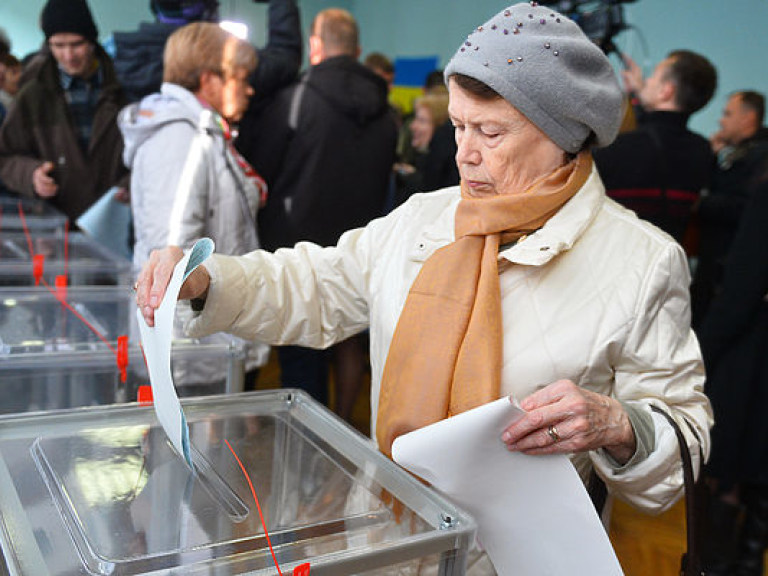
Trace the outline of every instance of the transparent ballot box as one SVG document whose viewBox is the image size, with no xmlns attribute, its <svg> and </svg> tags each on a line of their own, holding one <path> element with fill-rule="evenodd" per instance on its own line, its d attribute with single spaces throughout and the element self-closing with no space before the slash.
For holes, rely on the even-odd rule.
<svg viewBox="0 0 768 576">
<path fill-rule="evenodd" d="M 22 232 L 25 228 L 31 232 L 39 234 L 56 235 L 63 236 L 67 220 L 67 216 L 48 203 L 40 199 L 7 194 L 0 194 L 0 209 L 1 213 L 0 228 L 0 233 L 17 231 Z"/>
<path fill-rule="evenodd" d="M 125 258 L 107 249 L 81 233 L 53 236 L 19 232 L 2 232 L 0 236 L 0 286 L 24 286 L 35 285 L 36 271 L 49 286 L 55 286 L 56 276 L 66 276 L 68 285 L 131 285 L 132 263 Z"/>
<path fill-rule="evenodd" d="M 0 417 L 0 542 L 8 573 L 40 576 L 56 574 L 135 575 L 139 574 L 228 575 L 242 574 L 275 575 L 278 571 L 287 576 L 298 566 L 309 562 L 311 576 L 418 574 L 419 567 L 435 564 L 434 574 L 464 575 L 466 553 L 476 530 L 472 519 L 377 452 L 369 441 L 301 391 L 279 390 L 183 399 L 182 403 L 190 429 L 193 472 L 171 447 L 150 406 L 126 405 Z"/>
<path fill-rule="evenodd" d="M 105 404 L 136 400 L 138 386 L 150 384 L 138 338 L 135 297 L 131 289 L 126 287 L 69 287 L 63 302 L 53 290 L 31 287 L 24 291 L 0 287 L 0 414 Z M 213 394 L 243 389 L 245 347 L 239 339 L 223 335 L 204 343 L 194 339 L 175 339 L 172 345 L 171 362 L 174 378 L 181 395 Z"/>
</svg>

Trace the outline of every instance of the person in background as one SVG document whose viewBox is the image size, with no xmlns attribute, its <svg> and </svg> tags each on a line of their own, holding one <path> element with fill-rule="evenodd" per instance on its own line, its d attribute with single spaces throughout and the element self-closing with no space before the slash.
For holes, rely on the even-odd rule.
<svg viewBox="0 0 768 576">
<path fill-rule="evenodd" d="M 331 8 L 317 14 L 313 21 L 310 39 L 310 66 L 298 82 L 280 92 L 259 118 L 260 131 L 241 135 L 240 141 L 250 153 L 249 159 L 269 184 L 270 192 L 266 205 L 259 215 L 259 229 L 263 246 L 268 250 L 293 247 L 297 242 L 310 241 L 322 246 L 332 246 L 346 229 L 364 225 L 382 214 L 391 174 L 397 133 L 396 122 L 389 106 L 385 81 L 358 61 L 360 50 L 358 25 L 346 10 Z M 321 402 L 328 403 L 328 359 L 324 351 L 293 346 L 278 348 L 283 386 L 304 389 Z M 366 371 L 366 362 L 360 336 L 333 348 L 336 371 L 337 413 L 348 418 Z"/>
<path fill-rule="evenodd" d="M 123 141 L 115 119 L 125 100 L 110 59 L 97 42 L 98 32 L 90 10 L 85 0 L 48 0 L 41 13 L 40 21 L 46 40 L 47 49 L 41 52 L 30 65 L 30 77 L 17 94 L 15 102 L 0 130 L 0 178 L 8 188 L 20 194 L 42 198 L 67 215 L 72 223 L 112 187 L 128 188 L 129 174 L 122 162 Z"/>
<path fill-rule="evenodd" d="M 129 102 L 135 102 L 160 90 L 163 74 L 163 53 L 167 39 L 176 30 L 189 23 L 199 21 L 218 22 L 218 0 L 149 0 L 150 9 L 155 17 L 155 22 L 141 22 L 138 29 L 133 31 L 115 31 L 111 39 L 111 52 L 117 76 L 124 88 Z"/>
<path fill-rule="evenodd" d="M 763 125 L 765 113 L 765 96 L 755 91 L 739 91 L 730 94 L 720 120 L 720 130 L 712 138 L 718 160 L 712 183 L 710 193 L 702 197 L 697 209 L 697 214 L 700 225 L 700 240 L 698 260 L 691 289 L 693 310 L 694 327 L 698 326 L 706 315 L 710 302 L 718 294 L 723 274 L 724 262 L 745 207 L 755 187 L 755 181 L 768 158 L 768 129 Z"/>
<path fill-rule="evenodd" d="M 10 106 L 19 90 L 19 83 L 22 71 L 22 67 L 21 63 L 13 54 L 8 54 L 4 56 L 0 56 L 0 67 L 4 68 L 3 82 L 0 88 L 0 102 L 7 110 Z"/>
<path fill-rule="evenodd" d="M 344 234 L 335 246 L 323 247 L 306 241 L 274 253 L 259 250 L 243 257 L 212 256 L 187 279 L 179 296 L 193 299 L 199 311 L 188 326 L 191 335 L 226 330 L 276 343 L 326 348 L 370 326 L 372 376 L 371 415 L 376 446 L 388 456 L 395 437 L 505 396 L 518 399 L 525 413 L 499 435 L 506 448 L 531 455 L 566 454 L 586 483 L 594 469 L 612 493 L 643 510 L 662 512 L 683 494 L 679 446 L 671 425 L 653 406 L 675 417 L 689 446 L 696 470 L 709 452 L 710 404 L 703 390 L 704 370 L 698 344 L 690 326 L 687 259 L 681 247 L 664 233 L 608 198 L 590 154 L 591 147 L 609 145 L 621 124 L 623 96 L 609 60 L 574 22 L 546 7 L 525 3 L 508 7 L 471 32 L 444 70 L 450 95 L 449 114 L 456 131 L 460 186 L 413 196 L 390 214 Z M 136 302 L 150 324 L 182 250 L 174 246 L 155 253 L 139 276 Z M 475 549 L 469 558 L 468 575 L 494 575 L 488 559 Z M 508 23 L 525 22 L 522 32 L 502 34 Z"/>
<path fill-rule="evenodd" d="M 415 110 L 415 106 L 413 112 L 403 117 L 399 129 L 397 148 L 396 150 L 398 163 L 409 164 L 414 164 L 417 153 L 412 144 L 413 138 L 410 126 L 414 118 Z M 448 93 L 446 88 L 442 70 L 436 69 L 426 75 L 423 87 L 423 95 L 429 95 L 433 94 L 447 96 Z"/>
<path fill-rule="evenodd" d="M 134 265 L 138 271 L 147 261 L 152 250 L 170 244 L 190 247 L 199 237 L 210 237 L 215 243 L 217 251 L 224 254 L 243 254 L 259 248 L 257 212 L 267 193 L 266 184 L 233 147 L 231 125 L 244 115 L 253 92 L 248 80 L 257 65 L 257 55 L 252 47 L 215 24 L 198 22 L 179 28 L 169 36 L 164 55 L 164 81 L 160 92 L 129 106 L 121 112 L 118 122 L 125 140 L 125 163 L 131 170 L 131 205 L 135 228 Z M 263 346 L 257 346 L 248 368 L 266 363 L 268 350 Z"/>
<path fill-rule="evenodd" d="M 691 116 L 709 102 L 716 88 L 717 76 L 715 68 L 705 57 L 687 50 L 674 50 L 657 65 L 652 75 L 644 80 L 639 66 L 628 57 L 623 56 L 628 68 L 622 72 L 626 92 L 637 97 L 641 111 L 638 115 L 638 129 L 620 134 L 610 146 L 595 150 L 594 158 L 608 195 L 667 232 L 682 243 L 691 218 L 692 211 L 703 190 L 709 188 L 715 163 L 715 159 L 706 138 L 689 130 L 687 126 Z"/>
<path fill-rule="evenodd" d="M 163 50 L 168 37 L 177 29 L 191 22 L 219 22 L 218 0 L 150 0 L 150 8 L 155 17 L 155 22 L 140 22 L 139 29 L 132 31 L 115 32 L 112 39 L 115 67 L 119 80 L 125 88 L 129 102 L 135 102 L 148 95 L 159 91 L 163 73 Z M 268 11 L 268 41 L 266 46 L 258 51 L 259 65 L 250 78 L 256 101 L 272 94 L 295 79 L 301 60 L 302 43 L 298 9 L 295 0 L 270 0 Z"/>
<path fill-rule="evenodd" d="M 412 193 L 430 191 L 459 184 L 459 177 L 455 161 L 456 146 L 453 127 L 448 118 L 448 95 L 432 93 L 418 98 L 414 103 L 415 114 L 410 126 L 412 137 L 412 146 L 414 150 L 413 164 L 395 163 L 395 170 L 398 177 L 398 193 L 396 199 L 396 205 L 402 204 Z"/>
<path fill-rule="evenodd" d="M 712 434 L 712 457 L 705 470 L 706 485 L 710 488 L 708 539 L 703 547 L 708 558 L 707 575 L 763 576 L 764 558 L 768 537 L 768 461 L 765 448 L 768 438 L 768 427 L 763 412 L 768 400 L 768 299 L 768 243 L 765 238 L 768 227 L 768 164 L 765 164 L 742 216 L 725 263 L 721 291 L 713 301 L 698 331 L 707 372 L 707 393 L 711 400 L 716 419 Z"/>
<path fill-rule="evenodd" d="M 394 84 L 395 74 L 395 67 L 391 60 L 385 54 L 378 52 L 372 52 L 366 56 L 363 64 L 384 79 L 387 84 L 388 93 L 390 92 Z"/>
</svg>

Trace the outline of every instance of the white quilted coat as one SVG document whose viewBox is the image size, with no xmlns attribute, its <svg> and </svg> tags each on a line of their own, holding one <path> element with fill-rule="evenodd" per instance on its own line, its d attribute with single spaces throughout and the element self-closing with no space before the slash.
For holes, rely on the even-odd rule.
<svg viewBox="0 0 768 576">
<path fill-rule="evenodd" d="M 503 392 L 521 398 L 558 379 L 567 378 L 586 388 L 646 408 L 653 403 L 672 413 L 684 429 L 697 467 L 700 449 L 708 456 L 712 412 L 703 390 L 704 372 L 698 344 L 689 326 L 688 266 L 682 249 L 668 236 L 608 199 L 595 169 L 584 186 L 542 229 L 500 253 L 500 282 L 503 305 L 504 341 Z M 212 277 L 206 307 L 187 327 L 194 336 L 222 329 L 275 344 L 292 343 L 323 348 L 370 326 L 373 431 L 381 377 L 393 331 L 410 287 L 424 261 L 438 248 L 451 242 L 459 189 L 453 188 L 414 196 L 390 215 L 344 235 L 336 247 L 323 248 L 307 243 L 271 254 L 259 250 L 239 259 L 219 255 L 206 264 Z M 572 460 L 584 479 L 593 464 L 614 494 L 645 510 L 658 512 L 669 507 L 683 491 L 677 441 L 669 424 L 651 412 L 655 425 L 655 448 L 646 460 L 626 469 L 615 469 L 600 451 L 574 455 Z"/>
</svg>

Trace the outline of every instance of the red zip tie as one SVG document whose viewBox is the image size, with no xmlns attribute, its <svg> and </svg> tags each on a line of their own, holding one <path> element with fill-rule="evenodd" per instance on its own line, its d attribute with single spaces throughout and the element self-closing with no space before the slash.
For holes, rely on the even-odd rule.
<svg viewBox="0 0 768 576">
<path fill-rule="evenodd" d="M 142 385 L 138 387 L 137 396 L 137 402 L 142 405 L 151 405 L 153 402 L 153 394 L 152 390 L 151 385 Z"/>
<path fill-rule="evenodd" d="M 57 275 L 55 278 L 55 288 L 56 298 L 61 301 L 65 301 L 67 297 L 67 279 L 66 275 Z"/>
<path fill-rule="evenodd" d="M 117 364 L 120 374 L 121 382 L 125 383 L 127 379 L 127 369 L 129 361 L 128 352 L 128 335 L 123 335 L 117 337 Z"/>
<path fill-rule="evenodd" d="M 37 254 L 32 256 L 32 271 L 35 282 L 35 286 L 39 286 L 41 280 L 43 275 L 44 268 L 45 254 Z"/>
<path fill-rule="evenodd" d="M 21 200 L 19 200 L 17 205 L 19 214 L 22 224 L 25 235 L 27 241 L 30 257 L 34 257 L 34 252 L 31 237 L 28 229 L 24 212 Z"/>
<path fill-rule="evenodd" d="M 68 251 L 69 245 L 69 220 L 67 219 L 64 226 L 64 275 L 68 277 L 68 263 L 69 249 Z"/>
<path fill-rule="evenodd" d="M 265 535 L 273 560 L 278 572 L 279 576 L 283 576 L 274 553 L 260 504 L 250 477 L 247 472 L 243 464 L 228 441 L 225 438 L 224 441 L 232 453 L 245 476 L 255 501 L 264 531 Z"/>
</svg>

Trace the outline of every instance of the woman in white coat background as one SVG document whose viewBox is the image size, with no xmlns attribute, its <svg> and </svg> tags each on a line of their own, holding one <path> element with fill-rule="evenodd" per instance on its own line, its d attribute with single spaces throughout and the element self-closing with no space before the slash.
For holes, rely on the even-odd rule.
<svg viewBox="0 0 768 576">
<path fill-rule="evenodd" d="M 700 454 L 708 455 L 712 411 L 703 390 L 704 370 L 698 345 L 691 329 L 686 254 L 670 237 L 607 198 L 588 149 L 609 144 L 617 134 L 622 116 L 622 94 L 608 59 L 571 20 L 535 3 L 511 6 L 473 30 L 444 70 L 450 94 L 449 115 L 455 127 L 461 186 L 413 196 L 388 216 L 346 233 L 335 247 L 322 248 L 306 242 L 272 254 L 260 250 L 240 258 L 214 256 L 186 280 L 180 297 L 197 299 L 200 311 L 187 327 L 192 335 L 226 330 L 275 344 L 325 347 L 370 327 L 372 375 L 372 428 L 379 449 L 388 454 L 396 436 L 509 394 L 519 399 L 527 414 L 505 430 L 501 439 L 510 449 L 530 454 L 567 453 L 584 480 L 594 468 L 613 494 L 648 512 L 668 509 L 683 492 L 678 446 L 672 426 L 649 408 L 654 404 L 679 421 L 698 468 Z M 154 253 L 139 277 L 138 303 L 150 324 L 181 250 L 171 247 Z"/>
<path fill-rule="evenodd" d="M 207 236 L 214 240 L 218 253 L 231 255 L 244 254 L 259 248 L 256 215 L 266 191 L 266 184 L 233 147 L 231 124 L 241 119 L 254 92 L 247 80 L 257 65 L 257 53 L 250 44 L 237 38 L 214 23 L 196 22 L 177 29 L 168 39 L 164 53 L 162 91 L 125 108 L 117 119 L 125 141 L 124 161 L 131 170 L 131 206 L 135 229 L 134 266 L 138 271 L 146 263 L 152 250 L 171 244 L 189 248 L 199 236 Z M 181 372 L 176 369 L 176 382 L 187 386 L 186 393 L 191 393 L 190 380 L 203 383 L 222 376 L 198 361 Z M 255 342 L 249 349 L 248 370 L 266 364 L 269 347 Z"/>
</svg>

